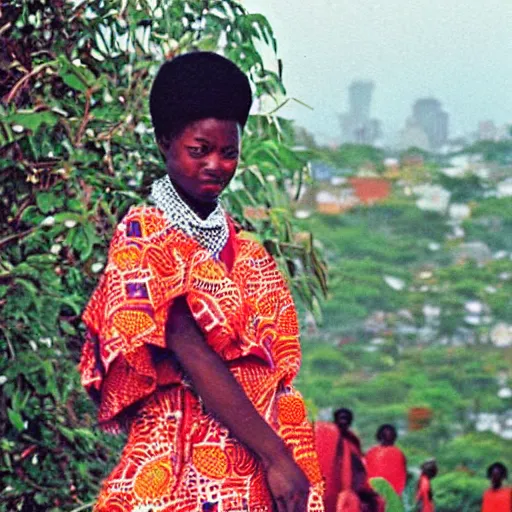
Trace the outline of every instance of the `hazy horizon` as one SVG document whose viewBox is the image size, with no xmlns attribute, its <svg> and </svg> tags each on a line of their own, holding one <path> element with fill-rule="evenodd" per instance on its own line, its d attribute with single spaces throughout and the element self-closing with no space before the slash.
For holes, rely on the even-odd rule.
<svg viewBox="0 0 512 512">
<path fill-rule="evenodd" d="M 385 2 L 316 0 L 314 5 L 290 0 L 244 0 L 249 12 L 264 14 L 272 25 L 278 44 L 278 55 L 284 63 L 284 79 L 288 94 L 314 107 L 312 111 L 296 104 L 287 106 L 284 112 L 314 134 L 322 142 L 341 138 L 338 116 L 348 109 L 348 86 L 354 80 L 372 80 L 375 84 L 370 115 L 380 120 L 387 140 L 403 128 L 415 100 L 426 97 L 436 97 L 449 115 L 449 136 L 454 137 L 476 131 L 479 121 L 492 120 L 498 126 L 512 122 L 512 3 L 505 0 L 490 0 L 485 3 L 478 0 L 417 0 L 411 3 L 404 0 L 389 0 Z"/>
</svg>

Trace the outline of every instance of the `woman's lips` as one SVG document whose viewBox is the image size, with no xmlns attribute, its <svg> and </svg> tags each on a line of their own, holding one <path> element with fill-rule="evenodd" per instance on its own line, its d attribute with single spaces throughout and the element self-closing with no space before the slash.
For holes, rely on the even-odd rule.
<svg viewBox="0 0 512 512">
<path fill-rule="evenodd" d="M 222 191 L 225 187 L 225 183 L 224 181 L 216 180 L 205 180 L 201 182 L 201 187 L 203 190 L 207 190 Z"/>
</svg>

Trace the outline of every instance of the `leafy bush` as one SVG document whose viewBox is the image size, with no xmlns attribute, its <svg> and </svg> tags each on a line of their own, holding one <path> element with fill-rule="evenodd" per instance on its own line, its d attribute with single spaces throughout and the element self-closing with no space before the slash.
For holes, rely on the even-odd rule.
<svg viewBox="0 0 512 512">
<path fill-rule="evenodd" d="M 487 486 L 485 479 L 472 476 L 462 471 L 452 472 L 440 476 L 433 480 L 432 484 L 436 509 L 440 512 L 471 512 L 479 510 L 481 505 L 482 494 Z"/>
</svg>

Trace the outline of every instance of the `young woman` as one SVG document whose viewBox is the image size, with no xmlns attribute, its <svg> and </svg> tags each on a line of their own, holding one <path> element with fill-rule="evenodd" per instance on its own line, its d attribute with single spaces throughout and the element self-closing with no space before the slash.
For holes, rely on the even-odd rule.
<svg viewBox="0 0 512 512">
<path fill-rule="evenodd" d="M 152 185 L 152 205 L 132 208 L 117 228 L 110 247 L 107 268 L 83 315 L 88 334 L 81 361 L 82 383 L 99 403 L 99 421 L 105 428 L 128 430 L 128 441 L 117 466 L 103 484 L 95 512 L 259 511 L 321 511 L 321 476 L 303 401 L 291 384 L 301 364 L 297 318 L 291 295 L 271 256 L 258 244 L 241 237 L 217 199 L 232 179 L 238 164 L 241 135 L 252 101 L 248 79 L 231 61 L 207 51 L 182 55 L 162 65 L 151 89 L 150 109 L 157 142 L 166 164 L 167 175 Z"/>
</svg>

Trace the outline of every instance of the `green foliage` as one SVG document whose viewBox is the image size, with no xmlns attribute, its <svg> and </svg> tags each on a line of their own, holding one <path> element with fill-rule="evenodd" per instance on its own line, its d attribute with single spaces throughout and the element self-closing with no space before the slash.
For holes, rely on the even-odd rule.
<svg viewBox="0 0 512 512">
<path fill-rule="evenodd" d="M 508 164 L 512 163 L 512 142 L 509 140 L 493 141 L 487 140 L 483 140 L 475 143 L 464 151 L 482 155 L 485 161 L 503 164 Z"/>
<path fill-rule="evenodd" d="M 309 371 L 313 374 L 325 374 L 334 376 L 338 376 L 347 371 L 353 369 L 353 364 L 338 351 L 333 347 L 324 344 L 320 344 L 308 351 L 308 358 L 304 362 L 305 366 L 305 370 Z"/>
<path fill-rule="evenodd" d="M 216 50 L 222 43 L 225 55 L 238 63 L 251 79 L 256 96 L 281 94 L 285 91 L 279 76 L 265 68 L 255 45 L 259 41 L 276 51 L 276 40 L 265 16 L 249 13 L 235 0 L 215 0 L 208 3 L 162 0 L 155 2 L 128 0 L 66 2 L 14 0 L 2 6 L 2 29 L 0 36 L 2 66 L 0 140 L 0 352 L 1 399 L 0 432 L 2 442 L 0 510 L 63 511 L 77 508 L 93 500 L 100 481 L 119 454 L 123 439 L 112 440 L 96 430 L 94 406 L 81 390 L 77 368 L 82 339 L 80 314 L 97 281 L 106 260 L 106 251 L 114 226 L 131 205 L 144 201 L 151 181 L 163 173 L 163 165 L 153 137 L 146 100 L 154 76 L 162 60 L 193 49 Z M 324 267 L 309 235 L 298 238 L 284 184 L 299 185 L 307 162 L 290 148 L 293 143 L 290 122 L 264 114 L 251 116 L 247 126 L 240 171 L 225 201 L 237 220 L 272 250 L 296 293 L 313 309 L 326 286 Z M 265 219 L 245 218 L 246 206 L 265 208 Z"/>
<path fill-rule="evenodd" d="M 481 505 L 482 495 L 486 487 L 488 486 L 483 478 L 474 477 L 464 472 L 458 471 L 442 475 L 433 480 L 432 484 L 436 509 L 445 512 L 467 512 L 478 511 Z"/>
<path fill-rule="evenodd" d="M 492 184 L 469 176 L 465 179 L 449 179 L 432 166 L 401 168 L 403 183 L 395 183 L 391 198 L 370 207 L 358 207 L 337 216 L 312 215 L 302 226 L 312 229 L 324 248 L 329 267 L 330 289 L 324 304 L 324 323 L 315 334 L 315 342 L 305 339 L 300 389 L 322 419 L 328 419 L 333 409 L 342 406 L 351 407 L 355 414 L 354 426 L 366 450 L 373 442 L 378 425 L 389 422 L 397 426 L 399 445 L 406 455 L 410 473 L 419 475 L 419 467 L 427 458 L 436 457 L 441 474 L 434 481 L 436 511 L 479 511 L 487 465 L 500 459 L 510 468 L 511 442 L 489 432 L 477 432 L 479 414 L 495 414 L 503 425 L 510 409 L 510 399 L 499 396 L 500 389 L 510 387 L 512 350 L 494 347 L 489 341 L 491 329 L 499 322 L 510 324 L 512 262 L 506 253 L 483 264 L 470 259 L 464 261 L 456 255 L 460 243 L 478 241 L 487 243 L 491 253 L 512 250 L 512 220 L 511 203 L 508 199 L 482 198 L 482 191 Z M 468 202 L 473 215 L 462 224 L 466 234 L 464 241 L 451 238 L 452 228 L 446 215 L 419 210 L 414 196 L 405 194 L 405 187 L 412 184 L 442 183 L 451 190 L 454 200 Z M 428 424 L 421 430 L 410 429 L 409 413 L 416 407 L 431 408 L 432 415 Z M 482 322 L 474 326 L 467 321 L 469 300 L 483 304 Z M 416 483 L 412 478 L 403 499 L 407 509 L 412 510 Z M 403 286 L 398 291 L 385 282 L 385 275 L 401 279 Z M 319 373 L 311 370 L 311 360 L 326 368 Z M 425 307 L 439 311 L 427 319 Z"/>
<path fill-rule="evenodd" d="M 313 152 L 323 160 L 339 168 L 349 168 L 356 169 L 365 164 L 369 164 L 374 166 L 376 171 L 383 172 L 383 165 L 382 165 L 384 154 L 383 150 L 374 147 L 369 145 L 353 144 L 346 143 L 341 145 L 337 150 L 331 150 L 324 148 L 320 151 Z"/>
<path fill-rule="evenodd" d="M 486 470 L 488 466 L 497 461 L 501 461 L 509 468 L 512 464 L 512 455 L 509 448 L 509 443 L 500 437 L 490 432 L 473 432 L 466 435 L 453 439 L 444 446 L 442 451 L 439 455 L 439 463 L 446 467 L 462 469 L 473 475 L 478 475 L 482 478 L 486 478 Z"/>
<path fill-rule="evenodd" d="M 404 506 L 400 498 L 394 490 L 388 481 L 383 478 L 376 477 L 370 479 L 370 484 L 373 489 L 380 495 L 384 498 L 386 505 L 386 512 L 405 512 Z"/>
<path fill-rule="evenodd" d="M 440 185 L 451 193 L 451 201 L 456 202 L 466 202 L 482 198 L 484 191 L 480 178 L 475 175 L 469 175 L 465 177 L 457 178 L 453 178 L 441 173 L 437 174 L 437 180 Z"/>
</svg>

